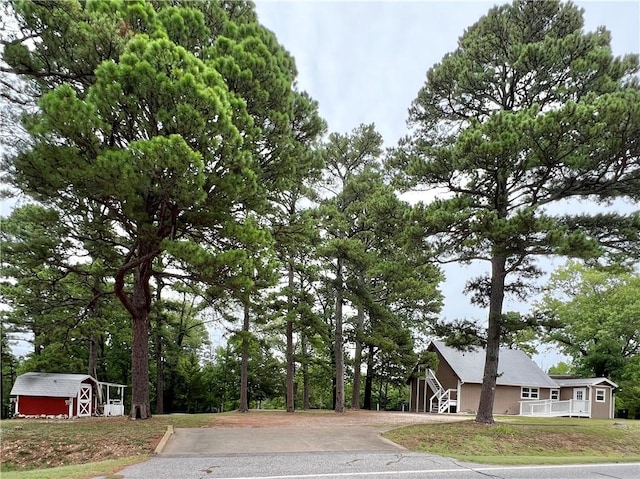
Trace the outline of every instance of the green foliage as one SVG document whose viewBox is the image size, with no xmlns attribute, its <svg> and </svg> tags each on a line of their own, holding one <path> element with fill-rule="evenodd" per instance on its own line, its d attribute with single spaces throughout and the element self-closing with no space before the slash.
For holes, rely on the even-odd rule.
<svg viewBox="0 0 640 479">
<path fill-rule="evenodd" d="M 2 57 L 15 74 L 37 86 L 33 94 L 40 107 L 26 116 L 25 125 L 32 141 L 11 160 L 12 185 L 41 203 L 65 213 L 60 223 L 68 229 L 63 236 L 104 264 L 103 278 L 114 278 L 115 294 L 133 319 L 134 404 L 148 403 L 146 359 L 148 318 L 152 305 L 151 277 L 168 273 L 153 271 L 153 262 L 163 254 L 183 278 L 211 296 L 252 286 L 247 273 L 271 247 L 270 235 L 253 214 L 266 211 L 267 199 L 289 184 L 291 165 L 304 139 L 311 139 L 324 127 L 317 115 L 317 106 L 308 96 L 293 89 L 296 73 L 293 59 L 257 21 L 251 4 L 238 5 L 213 2 L 77 2 L 71 0 L 48 5 L 27 1 L 14 4 L 15 19 L 26 38 L 15 38 Z"/>
<path fill-rule="evenodd" d="M 384 381 L 391 384 L 407 376 L 407 369 L 413 368 L 413 334 L 425 332 L 441 306 L 441 295 L 437 287 L 441 277 L 439 270 L 430 263 L 430 251 L 413 246 L 405 232 L 411 223 L 408 205 L 398 199 L 392 187 L 386 183 L 379 160 L 381 153 L 381 139 L 372 125 L 362 125 L 348 135 L 331 134 L 322 151 L 326 170 L 322 185 L 331 196 L 322 202 L 316 213 L 323 230 L 324 239 L 316 252 L 330 264 L 332 278 L 325 281 L 335 290 L 336 303 L 341 295 L 360 311 L 349 323 L 352 328 L 347 337 L 356 344 L 354 381 L 357 393 L 362 347 L 368 347 L 369 355 L 380 355 L 378 359 L 368 358 L 369 369 L 376 367 L 385 377 Z M 374 371 L 370 369 L 365 394 L 365 407 L 371 407 L 371 399 Z"/>
<path fill-rule="evenodd" d="M 640 190 L 637 137 L 640 133 L 640 90 L 637 79 L 638 55 L 612 56 L 609 33 L 604 28 L 585 34 L 581 12 L 574 4 L 552 0 L 536 2 L 517 0 L 509 4 L 495 7 L 462 34 L 456 49 L 427 71 L 427 80 L 409 109 L 410 132 L 388 162 L 396 171 L 396 181 L 403 187 L 445 188 L 446 194 L 416 210 L 416 236 L 427 239 L 442 262 L 487 261 L 491 266 L 490 274 L 468 281 L 466 291 L 472 295 L 472 302 L 488 308 L 487 367 L 478 421 L 492 422 L 493 385 L 497 374 L 497 353 L 504 322 L 503 303 L 506 293 L 525 299 L 542 272 L 535 258 L 552 255 L 597 258 L 606 250 L 627 246 L 627 254 L 637 251 L 637 228 L 634 243 L 628 224 L 637 224 L 637 215 L 608 214 L 605 221 L 582 220 L 571 214 L 555 214 L 554 204 L 561 208 L 570 197 L 604 202 L 619 197 L 636 198 Z"/>
<path fill-rule="evenodd" d="M 617 395 L 618 408 L 621 404 L 632 412 L 639 408 L 637 384 L 640 380 L 640 303 L 640 275 L 618 267 L 600 268 L 585 266 L 573 261 L 552 275 L 543 298 L 536 306 L 547 325 L 543 339 L 558 346 L 562 352 L 571 357 L 573 373 L 585 376 L 606 377 L 621 385 Z"/>
<path fill-rule="evenodd" d="M 236 335 L 229 340 L 226 348 L 216 348 L 212 363 L 206 365 L 208 383 L 209 405 L 220 411 L 226 411 L 238 408 L 240 395 L 241 353 L 241 335 Z M 249 345 L 248 378 L 248 397 L 250 407 L 257 407 L 259 401 L 268 400 L 282 403 L 284 396 L 284 371 L 282 363 L 274 356 L 267 341 L 258 340 L 255 336 L 251 335 Z"/>
<path fill-rule="evenodd" d="M 439 358 L 437 354 L 433 352 L 427 350 L 423 350 L 423 351 L 419 353 L 416 363 L 418 365 L 423 365 L 432 370 L 436 371 L 439 363 Z"/>
<path fill-rule="evenodd" d="M 6 280 L 0 284 L 0 295 L 10 310 L 6 312 L 4 332 L 12 336 L 18 335 L 32 339 L 33 348 L 20 366 L 19 373 L 28 371 L 92 373 L 102 380 L 118 381 L 122 376 L 106 366 L 113 363 L 102 361 L 110 354 L 124 354 L 127 369 L 130 364 L 130 348 L 120 349 L 122 343 L 114 341 L 114 337 L 122 334 L 122 309 L 115 304 L 112 292 L 104 283 L 104 261 L 92 261 L 91 254 L 83 253 L 69 240 L 70 227 L 56 210 L 29 204 L 15 209 L 9 217 L 3 220 L 2 243 L 4 256 L 2 267 Z M 125 321 L 124 332 L 130 334 L 130 329 Z"/>
<path fill-rule="evenodd" d="M 0 418 L 5 419 L 13 415 L 13 405 L 10 401 L 10 394 L 11 388 L 18 374 L 19 361 L 12 353 L 4 323 L 0 327 L 0 372 L 1 376 L 0 381 L 1 394 L 0 401 Z"/>
<path fill-rule="evenodd" d="M 563 361 L 561 361 L 555 365 L 550 367 L 547 374 L 554 375 L 569 375 L 573 373 L 573 366 Z"/>
</svg>

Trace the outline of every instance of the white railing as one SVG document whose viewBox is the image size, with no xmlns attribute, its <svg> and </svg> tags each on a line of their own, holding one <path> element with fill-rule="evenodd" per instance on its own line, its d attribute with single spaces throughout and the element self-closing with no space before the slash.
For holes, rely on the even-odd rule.
<svg viewBox="0 0 640 479">
<path fill-rule="evenodd" d="M 103 407 L 103 415 L 106 416 L 124 416 L 124 406 L 125 405 L 112 403 L 113 404 L 105 404 Z"/>
<path fill-rule="evenodd" d="M 583 400 L 571 400 L 544 400 L 520 401 L 520 415 L 525 416 L 557 416 L 580 417 L 590 417 L 590 402 Z"/>
<path fill-rule="evenodd" d="M 434 392 L 437 395 L 439 395 L 445 390 L 437 378 L 434 371 L 428 367 L 425 372 L 425 379 L 429 386 Z"/>
<path fill-rule="evenodd" d="M 446 390 L 442 389 L 440 393 L 434 394 L 430 399 L 430 406 L 429 411 L 432 412 L 442 413 L 446 413 L 450 412 L 451 406 L 457 406 L 457 389 L 450 389 Z M 436 406 L 434 409 L 434 405 Z"/>
<path fill-rule="evenodd" d="M 434 371 L 428 368 L 425 372 L 425 379 L 430 388 L 434 391 L 434 395 L 429 399 L 429 412 L 446 413 L 450 412 L 450 408 L 457 405 L 457 389 L 451 389 L 445 390 L 437 378 Z"/>
</svg>

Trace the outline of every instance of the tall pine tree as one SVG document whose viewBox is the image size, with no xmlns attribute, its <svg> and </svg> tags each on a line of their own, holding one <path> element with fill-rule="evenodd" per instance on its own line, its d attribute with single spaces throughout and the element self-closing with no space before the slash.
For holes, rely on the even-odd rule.
<svg viewBox="0 0 640 479">
<path fill-rule="evenodd" d="M 640 92 L 637 79 L 638 56 L 613 57 L 610 46 L 610 33 L 604 28 L 585 33 L 582 11 L 574 5 L 553 0 L 536 1 L 516 0 L 512 3 L 494 8 L 461 35 L 456 49 L 427 71 L 427 79 L 409 110 L 410 132 L 390 162 L 398 171 L 398 177 L 407 189 L 420 185 L 446 192 L 427 205 L 417 209 L 417 221 L 423 223 L 425 236 L 430 235 L 442 261 L 485 261 L 491 269 L 487 275 L 467 282 L 474 302 L 488 308 L 485 364 L 482 390 L 476 421 L 492 424 L 494 392 L 499 370 L 498 355 L 505 319 L 502 304 L 507 293 L 526 298 L 530 281 L 541 273 L 534 259 L 540 255 L 564 255 L 588 257 L 599 256 L 599 228 L 618 234 L 625 219 L 615 214 L 604 217 L 576 216 L 562 209 L 569 198 L 609 199 L 620 196 L 637 194 L 640 172 L 638 157 L 640 150 Z"/>
</svg>

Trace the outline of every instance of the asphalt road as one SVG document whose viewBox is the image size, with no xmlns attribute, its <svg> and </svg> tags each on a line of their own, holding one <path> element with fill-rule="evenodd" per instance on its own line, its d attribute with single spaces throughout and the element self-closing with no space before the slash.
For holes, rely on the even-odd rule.
<svg viewBox="0 0 640 479">
<path fill-rule="evenodd" d="M 118 473 L 124 479 L 363 479 L 458 479 L 481 478 L 522 479 L 584 479 L 597 478 L 640 479 L 640 464 L 609 464 L 566 466 L 532 466 L 510 467 L 470 464 L 431 454 L 412 453 L 379 436 L 380 430 L 367 426 L 350 426 L 337 429 L 333 427 L 264 427 L 177 429 L 159 455 L 146 462 L 128 467 Z"/>
<path fill-rule="evenodd" d="M 119 473 L 123 479 L 324 479 L 464 479 L 484 478 L 519 479 L 600 479 L 606 478 L 637 479 L 640 475 L 640 464 L 623 464 L 568 466 L 537 466 L 511 467 L 475 465 L 427 454 L 378 452 L 315 452 L 311 453 L 291 453 L 243 454 L 203 456 L 157 456 L 146 462 L 129 467 Z"/>
</svg>

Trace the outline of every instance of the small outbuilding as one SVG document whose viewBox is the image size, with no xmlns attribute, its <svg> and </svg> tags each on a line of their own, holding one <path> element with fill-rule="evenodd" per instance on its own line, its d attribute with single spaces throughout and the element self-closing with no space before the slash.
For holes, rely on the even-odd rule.
<svg viewBox="0 0 640 479">
<path fill-rule="evenodd" d="M 14 384 L 10 394 L 15 405 L 14 414 L 18 416 L 44 416 L 87 417 L 97 415 L 124 415 L 124 406 L 123 402 L 125 385 L 99 382 L 90 375 L 29 372 L 19 376 Z M 112 400 L 110 396 L 110 388 L 117 388 Z"/>
</svg>

